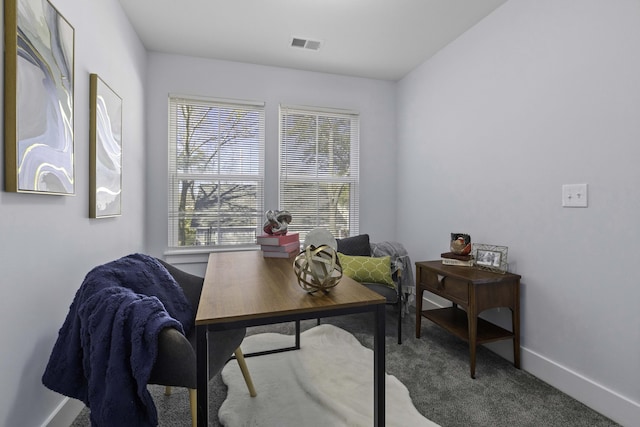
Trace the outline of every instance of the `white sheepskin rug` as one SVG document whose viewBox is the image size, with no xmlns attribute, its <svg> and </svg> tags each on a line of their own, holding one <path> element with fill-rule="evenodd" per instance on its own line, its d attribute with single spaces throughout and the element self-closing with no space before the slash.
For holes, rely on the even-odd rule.
<svg viewBox="0 0 640 427">
<path fill-rule="evenodd" d="M 219 420 L 228 427 L 262 426 L 297 427 L 358 426 L 369 427 L 373 426 L 373 351 L 360 344 L 353 335 L 337 327 L 327 324 L 318 326 L 301 333 L 301 350 L 245 358 L 257 392 L 257 397 L 251 398 L 237 363 L 233 361 L 229 362 L 222 371 L 222 379 L 228 387 L 228 394 L 219 411 Z M 395 376 L 386 375 L 386 425 L 400 427 L 417 426 L 437 427 L 437 425 L 424 417 L 414 407 L 407 389 Z M 280 348 L 294 345 L 294 337 L 275 333 L 265 333 L 246 337 L 241 346 L 244 353 Z"/>
</svg>

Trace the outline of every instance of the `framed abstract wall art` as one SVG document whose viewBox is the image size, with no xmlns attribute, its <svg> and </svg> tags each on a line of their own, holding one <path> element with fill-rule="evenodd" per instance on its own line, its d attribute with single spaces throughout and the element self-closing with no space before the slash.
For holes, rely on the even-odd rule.
<svg viewBox="0 0 640 427">
<path fill-rule="evenodd" d="M 6 0 L 4 4 L 5 34 L 4 113 L 5 135 L 5 191 L 16 192 L 71 195 L 75 193 L 74 126 L 74 29 L 57 10 L 47 0 Z"/>
<path fill-rule="evenodd" d="M 97 218 L 117 216 L 121 214 L 122 164 L 122 99 L 96 74 L 90 74 L 90 208 L 89 217 Z"/>
</svg>

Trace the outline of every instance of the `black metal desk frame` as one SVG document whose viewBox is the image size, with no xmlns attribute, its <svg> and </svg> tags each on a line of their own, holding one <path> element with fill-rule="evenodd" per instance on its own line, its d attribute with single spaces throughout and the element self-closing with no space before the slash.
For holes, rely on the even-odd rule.
<svg viewBox="0 0 640 427">
<path fill-rule="evenodd" d="M 300 334 L 299 321 L 304 320 L 367 312 L 372 312 L 374 320 L 374 346 L 373 350 L 374 364 L 374 427 L 385 427 L 385 303 L 343 308 L 333 308 L 329 307 L 309 312 L 284 315 L 264 316 L 238 321 L 208 324 L 196 326 L 197 370 L 197 427 L 208 427 L 209 412 L 208 389 L 208 374 L 209 370 L 208 361 L 208 331 L 226 330 L 254 326 L 265 325 L 296 321 L 296 346 L 276 350 L 246 355 L 247 356 L 300 349 Z M 203 376 L 199 373 L 208 373 Z"/>
</svg>

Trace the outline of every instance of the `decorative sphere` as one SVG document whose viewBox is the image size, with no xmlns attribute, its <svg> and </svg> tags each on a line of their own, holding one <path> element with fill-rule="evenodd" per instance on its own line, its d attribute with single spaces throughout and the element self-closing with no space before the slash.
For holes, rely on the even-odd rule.
<svg viewBox="0 0 640 427">
<path fill-rule="evenodd" d="M 337 249 L 337 242 L 336 240 L 330 231 L 324 228 L 315 228 L 307 233 L 303 246 L 304 249 L 308 246 L 313 246 L 318 247 L 322 245 L 328 246 L 334 249 Z"/>
<path fill-rule="evenodd" d="M 463 238 L 459 238 L 457 239 L 452 241 L 450 245 L 450 248 L 453 253 L 460 255 L 468 255 L 471 251 L 471 243 L 466 244 Z"/>
<path fill-rule="evenodd" d="M 336 252 L 332 247 L 325 245 L 317 247 L 310 245 L 294 259 L 294 269 L 298 283 L 305 291 L 312 293 L 319 291 L 327 292 L 338 284 L 342 276 L 342 268 Z"/>
</svg>

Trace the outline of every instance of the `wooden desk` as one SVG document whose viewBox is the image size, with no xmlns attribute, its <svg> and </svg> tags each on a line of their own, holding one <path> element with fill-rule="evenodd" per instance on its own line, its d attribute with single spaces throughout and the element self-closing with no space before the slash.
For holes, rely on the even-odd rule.
<svg viewBox="0 0 640 427">
<path fill-rule="evenodd" d="M 225 330 L 244 327 L 363 312 L 373 312 L 375 325 L 374 340 L 374 414 L 375 426 L 385 426 L 385 298 L 343 275 L 339 284 L 328 293 L 307 294 L 298 284 L 293 268 L 292 260 L 272 258 L 265 259 L 259 251 L 239 252 L 219 252 L 210 254 L 202 292 L 196 317 L 197 353 L 197 419 L 199 427 L 207 427 L 209 411 L 208 400 L 208 330 Z M 268 391 L 257 389 L 258 394 Z"/>
<path fill-rule="evenodd" d="M 476 345 L 506 339 L 513 339 L 514 367 L 520 368 L 520 308 L 519 286 L 521 276 L 510 273 L 501 274 L 472 267 L 466 267 L 443 265 L 441 261 L 416 262 L 416 313 L 421 315 L 416 315 L 416 338 L 420 338 L 422 317 L 429 319 L 451 333 L 468 342 L 470 351 L 470 376 L 475 379 Z M 484 310 L 499 307 L 510 308 L 512 315 L 512 332 L 477 317 Z M 452 302 L 452 307 L 422 311 L 422 295 L 425 290 L 431 292 Z M 458 305 L 465 310 L 458 309 Z"/>
</svg>

